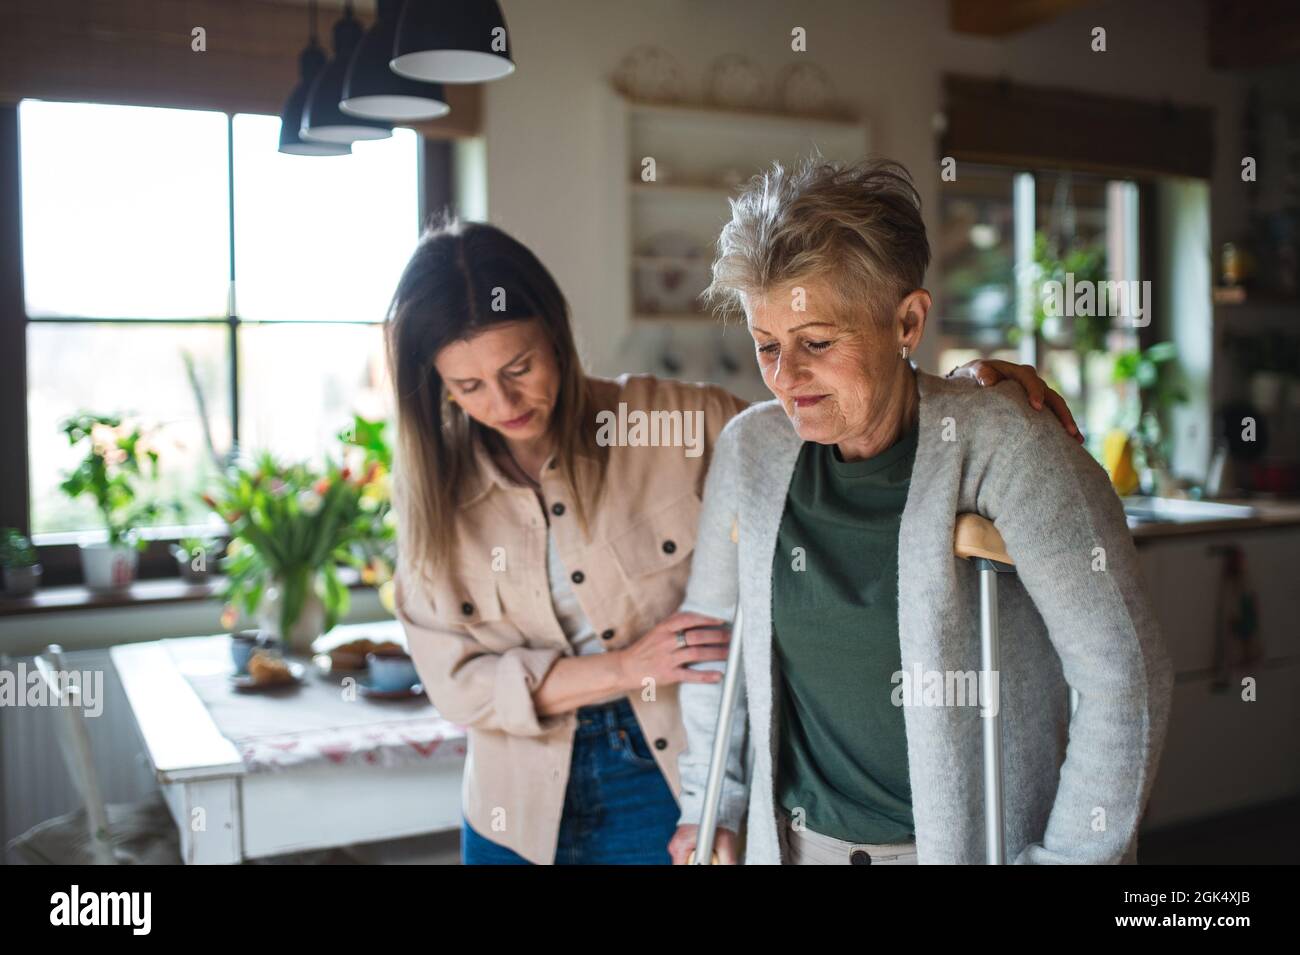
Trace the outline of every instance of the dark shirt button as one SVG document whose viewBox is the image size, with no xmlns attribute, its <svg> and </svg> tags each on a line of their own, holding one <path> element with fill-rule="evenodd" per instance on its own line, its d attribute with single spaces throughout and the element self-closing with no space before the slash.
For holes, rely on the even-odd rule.
<svg viewBox="0 0 1300 955">
<path fill-rule="evenodd" d="M 854 850 L 851 854 L 851 864 L 856 865 L 871 865 L 872 861 L 869 853 L 864 850 Z"/>
<path fill-rule="evenodd" d="M 551 511 L 554 515 L 559 516 L 563 515 L 565 512 L 565 505 L 559 501 L 552 505 Z"/>
<path fill-rule="evenodd" d="M 601 638 L 604 640 L 609 640 L 613 638 L 615 634 L 614 629 L 605 629 L 601 634 Z"/>
<path fill-rule="evenodd" d="M 671 554 L 675 552 L 676 548 L 675 542 L 671 540 L 666 540 L 662 545 L 662 550 L 667 554 Z"/>
<path fill-rule="evenodd" d="M 662 738 L 657 738 L 654 742 L 655 748 L 659 750 L 665 750 L 668 744 L 666 739 Z"/>
<path fill-rule="evenodd" d="M 462 613 L 466 616 L 470 616 L 473 614 L 474 610 L 472 603 L 464 602 L 461 606 Z"/>
<path fill-rule="evenodd" d="M 572 582 L 576 584 L 580 584 L 584 581 L 585 577 L 582 571 L 578 570 L 573 572 L 571 575 Z"/>
</svg>

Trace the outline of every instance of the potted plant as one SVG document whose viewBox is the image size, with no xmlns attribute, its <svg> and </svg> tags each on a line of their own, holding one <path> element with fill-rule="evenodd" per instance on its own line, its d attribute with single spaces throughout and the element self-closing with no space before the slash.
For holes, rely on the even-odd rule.
<svg viewBox="0 0 1300 955">
<path fill-rule="evenodd" d="M 1187 394 L 1178 363 L 1176 347 L 1172 342 L 1167 341 L 1154 344 L 1145 349 L 1132 349 L 1116 355 L 1112 376 L 1114 383 L 1123 387 L 1136 388 L 1136 401 L 1130 401 L 1119 426 L 1130 434 L 1140 459 L 1138 465 L 1142 470 L 1143 490 L 1147 493 L 1170 497 L 1174 492 L 1174 481 L 1169 470 L 1170 440 L 1163 422 L 1173 407 L 1187 400 Z"/>
<path fill-rule="evenodd" d="M 258 616 L 260 626 L 294 652 L 308 652 L 314 639 L 333 627 L 349 608 L 349 593 L 337 574 L 339 563 L 356 564 L 352 548 L 371 520 L 361 509 L 361 497 L 372 473 L 353 481 L 350 470 L 331 461 L 320 474 L 303 463 L 284 465 L 265 452 L 249 467 L 231 468 L 215 491 L 203 499 L 227 523 L 231 536 L 222 565 L 228 577 L 221 597 L 228 603 L 222 625 L 233 626 L 238 611 Z"/>
<path fill-rule="evenodd" d="M 3 591 L 7 596 L 16 597 L 30 595 L 39 585 L 42 572 L 42 568 L 38 561 L 36 552 L 29 539 L 16 529 L 6 528 L 0 534 L 0 566 L 3 570 Z"/>
<path fill-rule="evenodd" d="M 138 535 L 138 527 L 154 521 L 159 509 L 155 501 L 138 501 L 138 483 L 145 478 L 156 479 L 158 471 L 158 454 L 148 443 L 146 434 L 138 427 L 125 425 L 120 416 L 104 416 L 83 412 L 63 420 L 61 428 L 72 447 L 85 446 L 85 456 L 59 487 L 70 497 L 88 496 L 92 498 L 107 532 L 107 541 L 79 543 L 84 581 L 89 588 L 112 589 L 128 586 L 135 579 L 139 552 L 147 543 Z"/>
</svg>

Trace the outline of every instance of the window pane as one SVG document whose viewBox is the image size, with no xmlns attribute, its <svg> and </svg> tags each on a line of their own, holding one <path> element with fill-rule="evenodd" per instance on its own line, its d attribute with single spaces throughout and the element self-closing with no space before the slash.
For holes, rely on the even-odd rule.
<svg viewBox="0 0 1300 955">
<path fill-rule="evenodd" d="M 942 332 L 985 347 L 996 347 L 1006 342 L 1007 330 L 1015 322 L 1013 170 L 986 168 L 966 165 L 955 182 L 944 184 L 937 256 L 942 263 L 942 314 L 940 327 Z"/>
<path fill-rule="evenodd" d="M 396 130 L 392 139 L 354 144 L 351 156 L 313 157 L 287 155 L 277 152 L 280 121 L 275 117 L 241 114 L 234 117 L 234 156 L 237 310 L 242 318 L 255 320 L 382 321 L 395 286 L 418 237 L 418 138 L 412 130 Z"/>
<path fill-rule="evenodd" d="M 319 460 L 325 451 L 336 457 L 339 449 L 337 434 L 350 423 L 355 412 L 372 419 L 391 415 L 391 401 L 384 353 L 382 327 L 375 325 L 278 324 L 240 327 L 241 445 L 246 452 L 269 450 L 285 460 Z"/>
<path fill-rule="evenodd" d="M 212 112 L 25 100 L 20 104 L 21 178 L 25 291 L 28 315 L 151 318 L 215 317 L 225 315 L 229 275 L 229 217 L 226 115 Z"/>
<path fill-rule="evenodd" d="M 199 405 L 204 407 L 212 445 L 223 455 L 231 444 L 227 329 L 219 325 L 94 324 L 35 322 L 28 325 L 28 413 L 33 531 L 38 532 L 99 529 L 102 525 L 89 499 L 68 500 L 58 487 L 85 451 L 70 448 L 59 427 L 65 417 L 83 411 L 99 414 L 120 414 L 158 428 L 153 444 L 159 451 L 159 481 L 151 490 L 162 503 L 183 498 L 186 521 L 201 522 L 208 516 L 193 495 L 208 486 L 215 471 Z M 193 358 L 193 382 L 186 366 L 186 354 Z M 177 523 L 170 513 L 160 523 Z"/>
</svg>

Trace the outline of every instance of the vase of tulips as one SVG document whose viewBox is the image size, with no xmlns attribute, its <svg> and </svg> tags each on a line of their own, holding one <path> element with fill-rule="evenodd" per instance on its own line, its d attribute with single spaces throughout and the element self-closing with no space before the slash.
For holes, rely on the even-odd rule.
<svg viewBox="0 0 1300 955">
<path fill-rule="evenodd" d="M 268 638 L 278 639 L 288 652 L 307 653 L 315 639 L 332 628 L 349 609 L 349 591 L 338 575 L 339 565 L 356 563 L 352 547 L 371 524 L 360 503 L 373 476 L 369 471 L 357 480 L 350 469 L 331 461 L 320 472 L 303 463 L 282 464 L 265 452 L 248 468 L 231 468 L 214 492 L 204 495 L 204 501 L 227 523 L 231 537 L 222 566 L 226 574 L 224 624 L 232 627 L 240 612 L 256 618 Z"/>
</svg>

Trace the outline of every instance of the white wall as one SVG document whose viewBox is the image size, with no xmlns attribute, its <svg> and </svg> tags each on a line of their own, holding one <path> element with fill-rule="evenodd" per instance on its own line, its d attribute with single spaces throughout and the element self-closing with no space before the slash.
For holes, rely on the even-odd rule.
<svg viewBox="0 0 1300 955">
<path fill-rule="evenodd" d="M 672 53 L 697 92 L 710 62 L 727 52 L 741 53 L 761 66 L 768 77 L 804 55 L 828 71 L 842 99 L 870 121 L 876 152 L 902 161 L 917 179 L 933 234 L 939 185 L 932 121 L 940 107 L 942 72 L 1006 76 L 1013 81 L 1216 107 L 1218 144 L 1213 213 L 1215 245 L 1243 221 L 1238 189 L 1240 77 L 1208 70 L 1204 3 L 1197 0 L 1126 0 L 1101 2 L 1006 40 L 960 37 L 949 31 L 947 0 L 820 0 L 816 4 L 776 0 L 502 0 L 519 69 L 511 77 L 486 85 L 485 119 L 490 217 L 530 246 L 553 272 L 570 301 L 590 370 L 601 375 L 627 370 L 627 356 L 618 354 L 625 318 L 619 314 L 619 287 L 627 280 L 610 224 L 618 220 L 601 207 L 599 185 L 607 174 L 599 93 L 628 51 L 645 43 Z M 806 28 L 809 52 L 797 55 L 788 48 L 791 28 Z M 1108 53 L 1090 51 L 1091 29 L 1099 24 L 1108 30 Z M 919 358 L 932 371 L 936 336 L 931 335 Z M 928 281 L 937 286 L 937 267 Z"/>
</svg>

